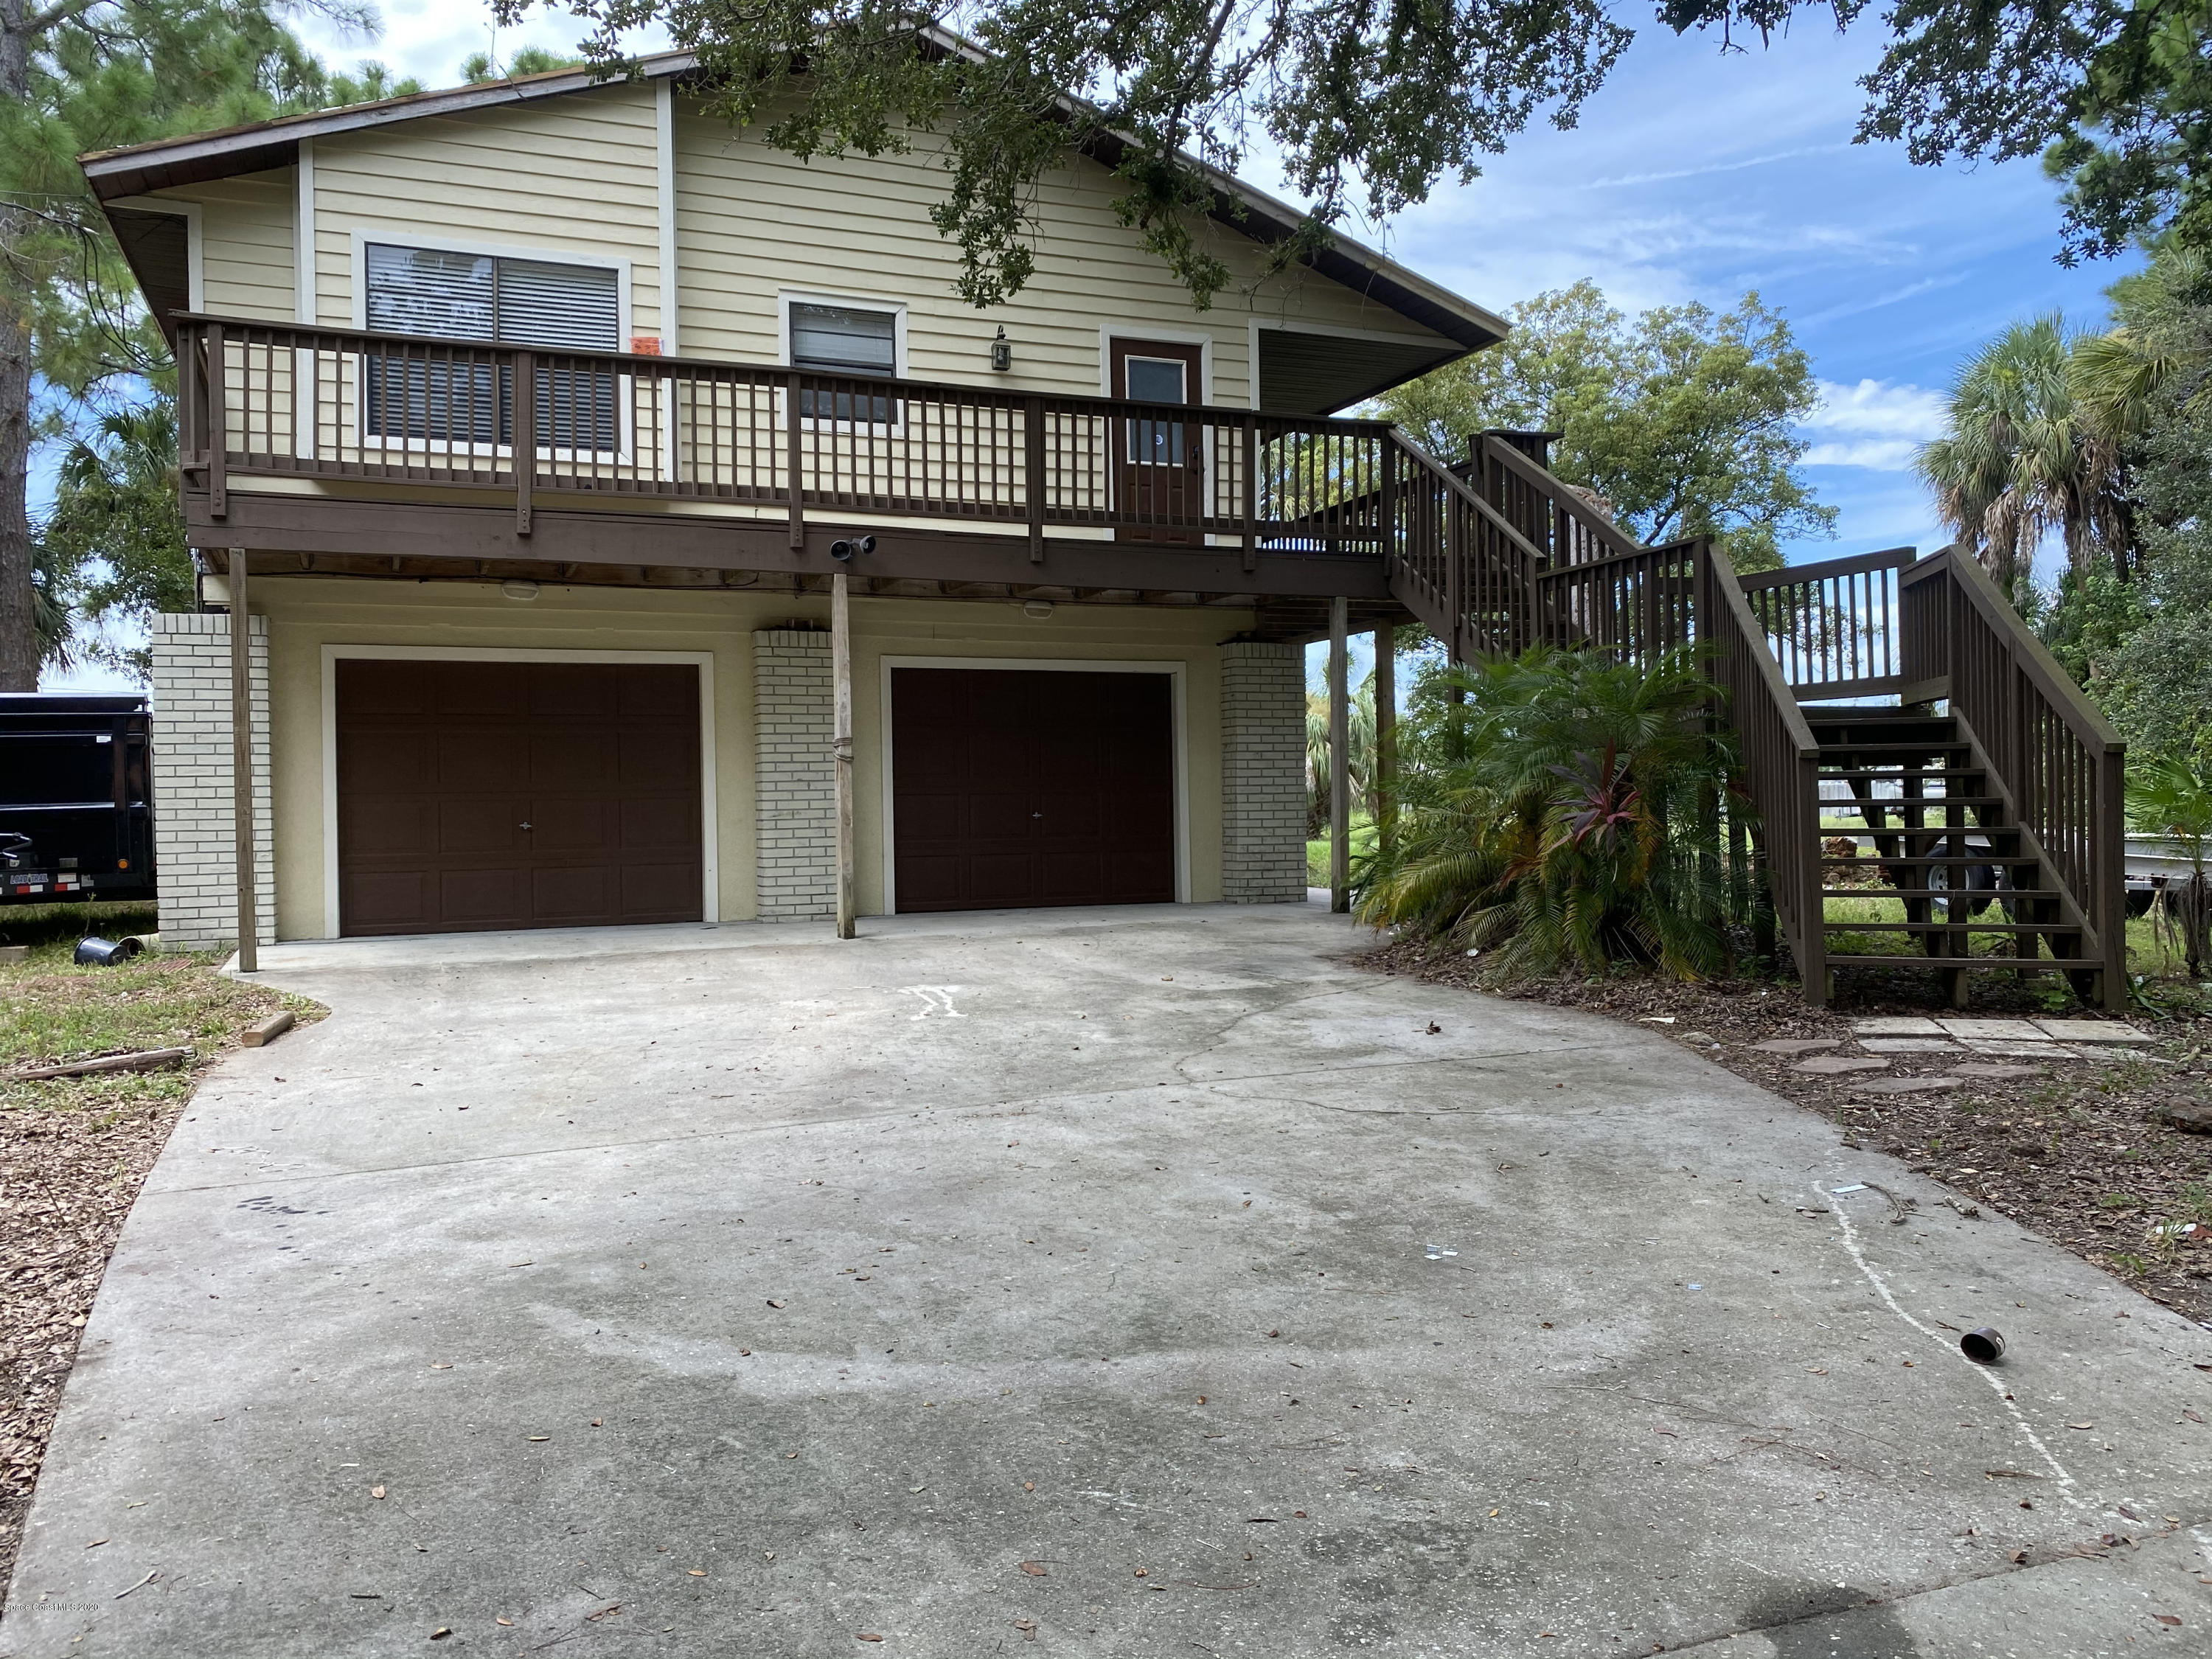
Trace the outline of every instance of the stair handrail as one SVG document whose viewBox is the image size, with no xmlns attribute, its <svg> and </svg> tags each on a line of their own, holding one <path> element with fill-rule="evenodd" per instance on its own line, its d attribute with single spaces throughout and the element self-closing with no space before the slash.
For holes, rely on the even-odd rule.
<svg viewBox="0 0 2212 1659">
<path fill-rule="evenodd" d="M 2046 865 L 2087 926 L 2096 956 L 2083 965 L 2100 971 L 2106 1006 L 2124 1007 L 2126 978 L 2124 770 L 2125 742 L 2007 602 L 1970 550 L 1954 544 L 1916 562 L 1900 575 L 1906 679 L 1923 695 L 1944 697 L 1987 754 L 2008 813 L 2033 838 Z M 2071 745 L 2051 743 L 2045 715 L 2063 726 Z M 1970 617 L 1995 648 L 1978 650 L 1967 626 Z"/>
<path fill-rule="evenodd" d="M 1700 538 L 1697 563 L 1702 588 L 1698 635 L 1711 651 L 1711 673 L 1729 700 L 1727 719 L 1737 734 L 1742 757 L 1742 781 L 1758 816 L 1760 842 L 1774 906 L 1809 997 L 1825 1000 L 1826 973 L 1820 866 L 1819 744 L 1729 561 L 1708 538 Z"/>
<path fill-rule="evenodd" d="M 1486 477 L 1490 475 L 1490 463 L 1496 462 L 1528 487 L 1545 495 L 1554 509 L 1567 517 L 1594 540 L 1607 544 L 1611 554 L 1626 554 L 1640 550 L 1640 544 L 1613 521 L 1611 518 L 1553 473 L 1509 443 L 1486 433 L 1483 434 Z M 1553 546 L 1540 554 L 1539 569 L 1584 562 L 1570 556 L 1563 556 L 1555 534 Z"/>
</svg>

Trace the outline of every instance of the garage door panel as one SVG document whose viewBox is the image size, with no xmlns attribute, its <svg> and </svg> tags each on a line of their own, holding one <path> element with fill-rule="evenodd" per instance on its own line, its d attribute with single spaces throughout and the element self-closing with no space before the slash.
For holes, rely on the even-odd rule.
<svg viewBox="0 0 2212 1659">
<path fill-rule="evenodd" d="M 619 873 L 619 899 L 622 921 L 633 923 L 683 920 L 696 913 L 698 888 L 697 871 L 687 864 L 637 862 L 623 864 Z"/>
<path fill-rule="evenodd" d="M 614 896 L 620 872 L 608 866 L 539 866 L 531 872 L 531 906 L 533 920 L 539 925 L 588 925 L 617 920 Z"/>
<path fill-rule="evenodd" d="M 621 678 L 625 670 L 619 665 L 532 665 L 528 672 L 529 714 L 533 721 L 609 720 L 620 715 Z"/>
<path fill-rule="evenodd" d="M 701 914 L 702 865 L 697 670 L 681 665 L 344 659 L 337 665 L 340 929 L 348 935 L 697 919 Z"/>
<path fill-rule="evenodd" d="M 349 875 L 342 878 L 340 887 L 341 910 L 349 921 L 358 917 L 364 927 L 389 932 L 422 932 L 435 927 L 434 884 L 428 872 L 420 869 Z"/>
<path fill-rule="evenodd" d="M 964 833 L 980 842 L 1014 839 L 1027 842 L 1033 836 L 1036 822 L 1028 793 L 1016 794 L 994 790 L 969 795 L 964 803 Z"/>
<path fill-rule="evenodd" d="M 958 854 L 951 853 L 908 854 L 902 851 L 897 862 L 898 902 L 901 909 L 955 908 L 962 896 L 963 860 Z"/>
<path fill-rule="evenodd" d="M 527 844 L 520 824 L 526 820 L 527 806 L 515 799 L 451 797 L 428 802 L 438 817 L 435 854 L 453 856 L 493 855 L 515 857 Z"/>
<path fill-rule="evenodd" d="M 542 725 L 533 725 L 528 742 L 528 787 L 535 792 L 574 791 L 598 793 L 617 788 L 620 780 L 619 739 L 613 730 L 571 723 L 550 730 Z"/>
<path fill-rule="evenodd" d="M 964 874 L 970 902 L 959 908 L 1002 908 L 1028 907 L 1039 902 L 1035 856 L 1027 852 L 1006 854 L 979 851 L 966 857 Z"/>
<path fill-rule="evenodd" d="M 926 849 L 934 850 L 939 843 L 952 844 L 961 836 L 965 821 L 963 801 L 956 794 L 900 795 L 896 803 L 897 829 L 901 848 L 913 848 L 919 853 Z"/>
<path fill-rule="evenodd" d="M 671 796 L 650 799 L 623 800 L 619 805 L 615 847 L 625 856 L 687 848 L 696 842 L 701 833 L 697 799 Z"/>
<path fill-rule="evenodd" d="M 440 793 L 526 790 L 530 783 L 528 756 L 515 728 L 473 720 L 464 726 L 441 726 L 426 735 L 435 753 L 433 775 L 427 785 Z"/>
<path fill-rule="evenodd" d="M 439 922 L 445 927 L 505 926 L 507 918 L 520 914 L 526 884 L 526 872 L 510 865 L 504 867 L 444 868 L 436 872 Z"/>
<path fill-rule="evenodd" d="M 484 722 L 522 718 L 527 712 L 527 695 L 520 665 L 503 662 L 413 661 L 380 664 L 402 676 L 419 679 L 428 690 L 431 702 L 428 712 L 443 721 Z"/>
<path fill-rule="evenodd" d="M 618 732 L 615 763 L 616 780 L 624 792 L 666 790 L 693 786 L 699 760 L 696 731 L 672 726 L 655 727 L 628 726 Z"/>
</svg>

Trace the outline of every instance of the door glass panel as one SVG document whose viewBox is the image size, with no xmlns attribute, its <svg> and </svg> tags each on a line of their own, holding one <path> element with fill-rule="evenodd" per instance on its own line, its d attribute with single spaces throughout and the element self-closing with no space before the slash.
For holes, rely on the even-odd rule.
<svg viewBox="0 0 2212 1659">
<path fill-rule="evenodd" d="M 1180 360 L 1145 357 L 1131 355 L 1124 359 L 1126 395 L 1129 401 L 1177 404 L 1186 403 L 1188 365 Z M 1140 419 L 1129 422 L 1130 460 L 1133 464 L 1181 465 L 1184 458 L 1184 430 L 1181 422 Z"/>
</svg>

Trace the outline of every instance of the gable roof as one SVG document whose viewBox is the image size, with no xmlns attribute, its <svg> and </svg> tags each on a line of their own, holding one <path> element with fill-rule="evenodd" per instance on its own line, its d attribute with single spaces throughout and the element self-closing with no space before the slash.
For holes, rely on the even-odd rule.
<svg viewBox="0 0 2212 1659">
<path fill-rule="evenodd" d="M 591 68 L 580 68 L 398 97 L 86 154 L 78 161 L 101 202 L 296 164 L 301 140 L 552 98 L 614 83 Z M 1341 235 L 1333 235 L 1328 245 L 1304 260 L 1320 274 L 1472 351 L 1498 343 L 1510 330 L 1504 319 L 1372 249 Z M 1270 246 L 1290 239 L 1307 221 L 1301 210 L 1224 172 L 1186 157 L 1207 179 L 1214 193 L 1209 217 L 1241 234 Z M 673 51 L 635 59 L 636 70 L 645 80 L 680 79 L 697 68 L 696 53 Z M 1128 148 L 1127 139 L 1107 131 L 1088 137 L 1074 147 L 1110 168 Z M 980 56 L 980 49 L 945 30 L 925 30 L 938 50 Z M 1060 100 L 1070 115 L 1087 107 L 1073 99 Z"/>
</svg>

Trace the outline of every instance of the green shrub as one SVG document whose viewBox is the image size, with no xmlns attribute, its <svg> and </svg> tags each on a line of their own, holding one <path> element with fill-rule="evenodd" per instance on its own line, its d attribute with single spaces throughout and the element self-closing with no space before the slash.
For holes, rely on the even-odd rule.
<svg viewBox="0 0 2212 1659">
<path fill-rule="evenodd" d="M 1400 730 L 1401 783 L 1395 826 L 1355 872 L 1358 915 L 1447 947 L 1492 953 L 1488 975 L 1503 981 L 1574 970 L 1599 975 L 1618 962 L 1646 964 L 1686 980 L 1707 977 L 1727 966 L 1715 803 L 1726 781 L 1728 750 L 1712 720 L 1714 688 L 1686 651 L 1639 668 L 1596 654 L 1538 647 L 1517 658 L 1433 672 L 1421 681 Z"/>
</svg>

